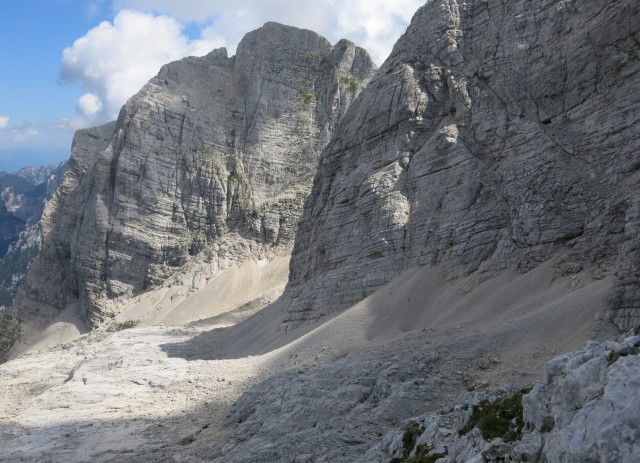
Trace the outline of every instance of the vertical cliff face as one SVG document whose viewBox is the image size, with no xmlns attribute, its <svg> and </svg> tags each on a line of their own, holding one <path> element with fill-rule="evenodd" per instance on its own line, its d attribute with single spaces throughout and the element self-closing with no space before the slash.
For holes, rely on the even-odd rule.
<svg viewBox="0 0 640 463">
<path fill-rule="evenodd" d="M 526 271 L 553 257 L 559 273 L 567 274 L 589 268 L 594 279 L 614 272 L 619 276 L 610 303 L 620 327 L 640 324 L 639 265 L 640 96 L 636 90 L 640 84 L 640 4 L 620 0 L 560 1 L 433 0 L 419 10 L 389 58 L 353 105 L 324 152 L 310 197 L 305 206 L 292 259 L 288 293 L 292 303 L 291 320 L 314 318 L 354 303 L 408 267 L 416 265 L 439 265 L 452 278 L 477 272 L 489 272 L 511 267 Z"/>
<path fill-rule="evenodd" d="M 158 285 L 195 261 L 206 264 L 206 278 L 234 262 L 290 251 L 304 196 L 308 193 L 319 155 L 347 108 L 376 70 L 367 52 L 344 40 L 334 46 L 313 32 L 270 23 L 243 38 L 235 57 L 229 58 L 223 48 L 201 58 L 188 58 L 169 64 L 123 107 L 117 121 L 99 128 L 79 131 L 75 137 L 69 173 L 48 207 L 43 218 L 43 248 L 20 303 L 23 313 L 57 311 L 79 300 L 82 317 L 93 327 L 111 314 L 115 303 Z"/>
</svg>

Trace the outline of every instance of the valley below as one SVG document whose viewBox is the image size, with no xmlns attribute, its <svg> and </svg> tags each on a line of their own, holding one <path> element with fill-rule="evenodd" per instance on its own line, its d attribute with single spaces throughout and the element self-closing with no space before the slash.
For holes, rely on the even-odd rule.
<svg viewBox="0 0 640 463">
<path fill-rule="evenodd" d="M 256 268 L 252 279 L 232 268 L 190 294 L 178 285 L 147 294 L 119 314 L 112 324 L 83 335 L 64 329 L 78 324 L 60 321 L 48 331 L 58 330 L 57 345 L 40 351 L 35 345 L 0 367 L 0 439 L 5 461 L 105 462 L 110 461 L 326 461 L 388 461 L 392 457 L 373 445 L 412 416 L 447 408 L 463 391 L 508 385 L 529 386 L 540 380 L 544 363 L 553 355 L 582 347 L 586 338 L 607 339 L 616 331 L 596 316 L 610 282 L 590 279 L 587 272 L 562 278 L 548 265 L 524 274 L 499 275 L 481 282 L 468 278 L 446 283 L 437 269 L 413 268 L 346 311 L 319 325 L 307 324 L 284 333 L 281 327 L 282 310 L 277 300 L 268 305 L 287 275 L 277 271 L 287 259 Z M 141 307 L 155 308 L 166 291 L 186 295 L 174 299 L 175 313 L 164 308 L 163 320 L 169 319 L 192 301 L 209 313 L 198 313 L 199 319 L 171 324 L 142 322 L 130 328 L 126 320 L 140 320 Z M 249 284 L 265 291 L 247 304 L 206 304 L 206 294 L 222 284 L 231 290 Z"/>
</svg>

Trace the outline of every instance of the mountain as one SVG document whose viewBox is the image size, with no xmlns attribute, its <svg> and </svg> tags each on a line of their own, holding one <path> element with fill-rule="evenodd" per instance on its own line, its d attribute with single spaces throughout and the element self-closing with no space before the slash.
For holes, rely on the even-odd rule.
<svg viewBox="0 0 640 463">
<path fill-rule="evenodd" d="M 53 192 L 57 188 L 66 169 L 66 161 L 57 166 L 33 167 L 23 168 L 13 174 L 2 173 L 0 177 L 0 305 L 9 307 L 22 283 L 31 264 L 37 255 L 40 244 L 40 233 L 39 222 L 46 200 L 50 198 Z"/>
<path fill-rule="evenodd" d="M 81 319 L 90 327 L 95 327 L 117 314 L 119 304 L 162 284 L 177 274 L 188 274 L 196 289 L 221 270 L 248 259 L 260 259 L 288 253 L 293 243 L 296 225 L 320 153 L 352 101 L 377 69 L 367 53 L 346 40 L 334 45 L 313 32 L 270 23 L 248 35 L 239 43 L 236 56 L 229 58 L 223 48 L 200 58 L 191 57 L 169 64 L 124 106 L 116 122 L 98 128 L 79 131 L 74 140 L 69 171 L 42 217 L 43 245 L 39 258 L 31 272 L 21 304 L 21 313 L 48 313 L 39 306 L 51 307 L 55 314 L 78 301 Z"/>
<path fill-rule="evenodd" d="M 638 212 L 640 84 L 640 5 L 624 0 L 431 0 L 419 9 L 387 61 L 375 72 L 365 53 L 346 41 L 333 47 L 313 33 L 270 23 L 245 37 L 235 58 L 221 50 L 167 65 L 122 111 L 117 122 L 76 134 L 70 170 L 43 215 L 43 250 L 16 307 L 24 331 L 9 360 L 0 366 L 0 445 L 8 461 L 177 461 L 226 463 L 265 462 L 410 462 L 595 461 L 636 462 L 639 425 Z M 5 347 L 17 336 L 17 318 L 4 311 Z"/>
<path fill-rule="evenodd" d="M 31 183 L 37 185 L 43 184 L 48 182 L 51 175 L 59 175 L 55 172 L 60 170 L 60 165 L 50 165 L 46 166 L 30 166 L 19 169 L 14 174 L 25 179 Z M 66 165 L 66 162 L 61 163 Z"/>
<path fill-rule="evenodd" d="M 499 3 L 490 1 L 436 1 L 421 8 L 383 66 L 349 111 L 322 155 L 313 188 L 302 215 L 294 249 L 288 291 L 293 319 L 314 319 L 348 307 L 415 265 L 442 268 L 447 280 L 474 274 L 480 281 L 508 268 L 524 273 L 549 260 L 560 276 L 584 271 L 595 281 L 613 276 L 606 309 L 619 327 L 626 330 L 640 324 L 639 180 L 640 97 L 635 90 L 640 84 L 639 63 L 631 18 L 638 18 L 639 6 L 623 2 L 530 2 L 522 0 Z"/>
</svg>

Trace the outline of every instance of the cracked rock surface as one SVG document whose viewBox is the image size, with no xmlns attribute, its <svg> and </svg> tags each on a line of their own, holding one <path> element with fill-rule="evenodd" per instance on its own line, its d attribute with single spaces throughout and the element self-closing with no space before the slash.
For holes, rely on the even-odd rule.
<svg viewBox="0 0 640 463">
<path fill-rule="evenodd" d="M 490 274 L 510 267 L 525 272 L 554 257 L 559 273 L 570 274 L 587 268 L 596 279 L 615 273 L 608 307 L 615 322 L 624 330 L 638 325 L 640 309 L 639 263 L 640 95 L 636 90 L 640 84 L 640 4 L 623 0 L 556 1 L 500 0 L 437 0 L 422 6 L 380 70 L 352 106 L 322 155 L 310 198 L 306 202 L 293 253 L 288 292 L 292 325 L 347 307 L 414 265 L 443 265 L 450 279 L 470 274 Z"/>
<path fill-rule="evenodd" d="M 640 452 L 639 438 L 640 418 L 638 412 L 640 392 L 640 337 L 634 336 L 616 342 L 592 343 L 584 349 L 553 358 L 545 366 L 544 382 L 536 384 L 520 401 L 521 436 L 513 441 L 506 436 L 484 439 L 482 426 L 466 431 L 464 427 L 472 415 L 474 406 L 483 400 L 492 403 L 515 395 L 518 389 L 512 386 L 462 394 L 450 409 L 413 418 L 404 423 L 407 428 L 413 423 L 420 431 L 416 433 L 415 445 L 408 449 L 403 443 L 404 430 L 389 433 L 368 453 L 363 461 L 383 461 L 392 457 L 401 458 L 406 454 L 414 457 L 419 446 L 430 449 L 429 454 L 440 463 L 465 462 L 528 462 L 532 463 L 547 462 L 583 463 L 588 461 L 611 462 L 634 462 Z"/>
<path fill-rule="evenodd" d="M 234 57 L 228 57 L 225 49 L 215 50 L 201 58 L 191 57 L 169 64 L 123 107 L 117 121 L 94 129 L 80 130 L 75 137 L 69 171 L 42 218 L 43 248 L 19 304 L 24 319 L 35 313 L 46 316 L 79 301 L 80 317 L 92 328 L 113 316 L 118 305 L 136 295 L 160 285 L 181 271 L 194 273 L 195 286 L 201 285 L 218 271 L 243 260 L 268 258 L 290 252 L 302 203 L 309 190 L 319 154 L 350 105 L 376 69 L 367 52 L 344 39 L 334 46 L 316 33 L 270 22 L 243 38 Z"/>
</svg>

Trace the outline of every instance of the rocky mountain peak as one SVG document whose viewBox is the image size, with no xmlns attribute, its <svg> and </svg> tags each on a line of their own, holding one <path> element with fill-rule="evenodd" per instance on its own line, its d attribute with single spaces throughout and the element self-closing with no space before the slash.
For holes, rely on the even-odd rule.
<svg viewBox="0 0 640 463">
<path fill-rule="evenodd" d="M 162 284 L 178 272 L 186 271 L 197 287 L 230 264 L 290 252 L 303 199 L 307 195 L 320 153 L 351 103 L 377 69 L 367 53 L 350 42 L 341 42 L 334 47 L 317 33 L 269 22 L 261 28 L 246 35 L 234 57 L 229 58 L 225 49 L 218 49 L 201 58 L 191 57 L 169 64 L 123 107 L 116 122 L 98 128 L 79 131 L 74 141 L 69 173 L 45 212 L 43 220 L 43 248 L 20 303 L 22 313 L 40 312 L 43 305 L 59 311 L 78 300 L 82 318 L 92 327 L 109 318 L 123 300 Z"/>
<path fill-rule="evenodd" d="M 315 34 L 271 23 L 248 35 L 237 56 L 229 58 L 225 49 L 170 64 L 124 107 L 116 123 L 76 133 L 69 173 L 45 212 L 43 251 L 19 307 L 45 319 L 68 307 L 29 347 L 0 367 L 0 446 L 11 461 L 112 461 L 124 455 L 131 461 L 256 462 L 562 462 L 609 461 L 636 463 L 640 439 L 640 253 L 640 128 L 640 4 L 625 0 L 431 0 L 422 7 L 382 68 L 374 74 L 368 54 L 346 40 L 329 47 Z M 0 333 L 17 332 L 16 319 L 0 310 Z M 79 339 L 78 313 L 93 327 L 116 317 Z M 287 291 L 282 295 L 291 242 L 296 233 Z M 603 312 L 621 328 L 635 328 L 617 341 L 598 342 L 620 334 Z M 0 353 L 12 338 L 0 337 Z"/>
</svg>

